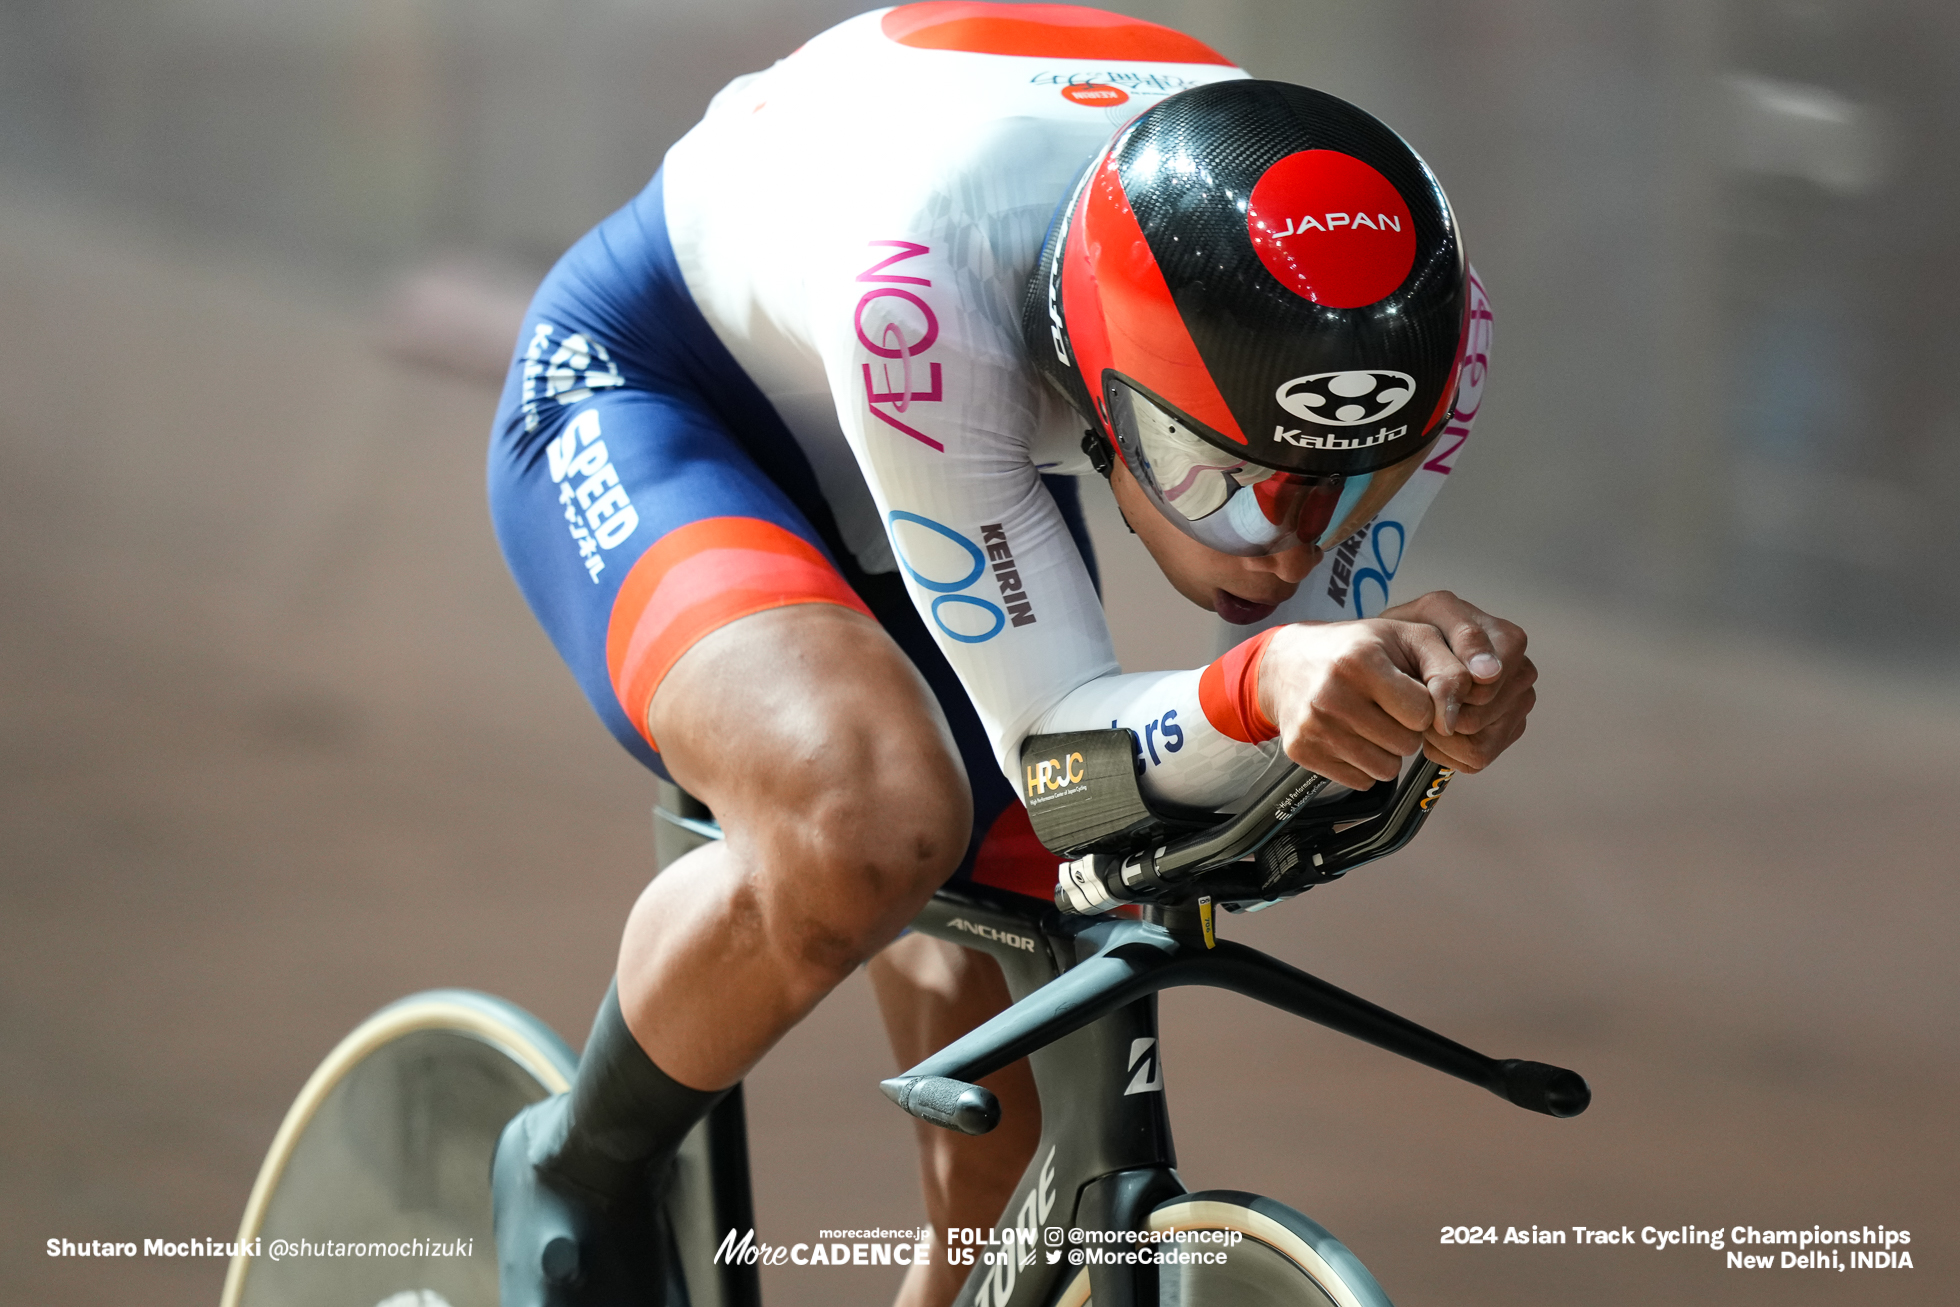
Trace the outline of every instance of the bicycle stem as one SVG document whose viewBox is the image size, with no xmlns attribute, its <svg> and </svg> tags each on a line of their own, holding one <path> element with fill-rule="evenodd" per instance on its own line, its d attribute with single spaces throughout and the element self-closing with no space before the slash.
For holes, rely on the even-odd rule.
<svg viewBox="0 0 1960 1307">
<path fill-rule="evenodd" d="M 1578 1073 L 1529 1060 L 1493 1059 L 1252 948 L 1224 940 L 1210 948 L 1148 922 L 1112 918 L 1081 932 L 1099 947 L 1093 955 L 905 1073 L 881 1082 L 886 1095 L 914 1116 L 969 1134 L 987 1133 L 998 1122 L 999 1106 L 991 1092 L 973 1082 L 1147 994 L 1178 986 L 1205 985 L 1239 993 L 1481 1087 L 1521 1107 L 1556 1117 L 1573 1117 L 1587 1108 L 1591 1091 Z"/>
</svg>

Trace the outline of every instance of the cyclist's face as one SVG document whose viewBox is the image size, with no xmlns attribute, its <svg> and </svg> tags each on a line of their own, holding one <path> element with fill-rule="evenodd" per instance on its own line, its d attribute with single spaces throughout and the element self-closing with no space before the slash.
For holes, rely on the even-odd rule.
<svg viewBox="0 0 1960 1307">
<path fill-rule="evenodd" d="M 1278 555 L 1242 558 L 1208 548 L 1169 523 L 1156 508 L 1119 458 L 1112 469 L 1111 484 L 1120 509 L 1175 590 L 1200 606 L 1215 611 L 1226 620 L 1244 625 L 1262 619 L 1279 603 L 1291 597 L 1320 560 L 1323 551 L 1315 546 L 1302 546 Z"/>
</svg>

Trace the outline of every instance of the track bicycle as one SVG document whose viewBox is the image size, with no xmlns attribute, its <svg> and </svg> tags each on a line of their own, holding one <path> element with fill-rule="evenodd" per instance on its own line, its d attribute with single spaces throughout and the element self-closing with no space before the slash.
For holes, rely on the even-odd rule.
<svg viewBox="0 0 1960 1307">
<path fill-rule="evenodd" d="M 1032 737 L 1023 750 L 1030 820 L 1043 843 L 1062 858 L 1053 904 L 968 883 L 938 891 L 912 929 L 991 954 L 1001 965 L 1013 1003 L 996 1017 L 880 1086 L 906 1112 L 941 1127 L 979 1135 L 999 1123 L 999 1102 L 976 1080 L 1028 1056 L 1040 1096 L 1043 1132 L 1033 1159 L 956 1300 L 957 1307 L 1295 1307 L 1388 1307 L 1389 1299 L 1367 1268 L 1324 1227 L 1274 1200 L 1228 1189 L 1188 1193 L 1176 1175 L 1155 995 L 1175 985 L 1227 988 L 1482 1087 L 1526 1109 L 1562 1118 L 1585 1111 L 1591 1092 L 1579 1074 L 1537 1062 L 1492 1059 L 1258 951 L 1218 937 L 1219 915 L 1267 908 L 1401 849 L 1416 835 L 1453 773 L 1420 758 L 1395 781 L 1332 797 L 1327 780 L 1279 758 L 1236 814 L 1198 813 L 1147 802 L 1138 786 L 1134 737 L 1120 729 Z M 490 1245 L 489 1164 L 502 1124 L 525 1104 L 564 1088 L 576 1063 L 560 1039 L 519 1008 L 483 995 L 438 990 L 386 1007 L 348 1037 L 313 1076 L 280 1130 L 250 1199 L 222 1306 L 494 1307 L 496 1258 Z M 757 1266 L 730 1251 L 754 1224 L 740 1086 L 687 1137 L 654 1236 L 668 1243 L 672 1307 L 761 1307 Z M 470 1238 L 480 1255 L 321 1264 L 264 1260 L 268 1239 L 340 1237 L 336 1230 L 397 1239 Z M 707 810 L 667 785 L 654 822 L 660 865 L 721 834 Z"/>
</svg>

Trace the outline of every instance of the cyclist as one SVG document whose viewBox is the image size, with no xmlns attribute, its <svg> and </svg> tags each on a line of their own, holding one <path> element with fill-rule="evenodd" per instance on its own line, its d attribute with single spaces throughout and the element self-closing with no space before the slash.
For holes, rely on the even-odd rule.
<svg viewBox="0 0 1960 1307">
<path fill-rule="evenodd" d="M 567 252 L 532 303 L 493 433 L 488 481 L 500 543 L 521 587 L 606 724 L 632 754 L 710 805 L 727 837 L 671 865 L 637 901 L 571 1094 L 529 1108 L 507 1128 L 496 1161 L 497 1228 L 505 1303 L 658 1301 L 664 1271 L 651 1229 L 660 1181 L 684 1133 L 837 983 L 866 961 L 900 1065 L 909 1065 L 1006 1005 L 999 969 L 980 954 L 899 932 L 935 889 L 954 875 L 1046 897 L 1055 877 L 1016 797 L 1018 744 L 1031 732 L 1123 726 L 1135 733 L 1146 791 L 1193 807 L 1229 806 L 1279 751 L 1350 788 L 1389 778 L 1418 750 L 1463 771 L 1483 768 L 1521 733 L 1534 696 L 1522 631 L 1445 592 L 1387 606 L 1402 548 L 1469 434 L 1483 384 L 1489 313 L 1439 183 L 1397 135 L 1359 109 L 1308 89 L 1252 79 L 1201 43 L 1163 27 L 1080 7 L 936 2 L 864 14 L 723 90 L 640 195 Z M 1141 544 L 1183 596 L 1256 634 L 1202 669 L 1122 675 L 1104 623 L 1074 480 L 1100 471 Z M 987 1137 L 922 1134 L 927 1210 L 934 1227 L 993 1225 L 1038 1138 L 1038 1110 L 1024 1065 L 993 1077 L 1004 1124 Z M 950 1302 L 959 1276 L 937 1255 L 908 1274 L 902 1303 Z"/>
</svg>

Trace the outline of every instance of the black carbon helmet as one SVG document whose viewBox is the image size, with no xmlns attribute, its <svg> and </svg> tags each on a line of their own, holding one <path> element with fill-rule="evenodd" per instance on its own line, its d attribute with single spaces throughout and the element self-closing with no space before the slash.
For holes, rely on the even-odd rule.
<svg viewBox="0 0 1960 1307">
<path fill-rule="evenodd" d="M 1126 126 L 1087 168 L 1051 223 L 1023 308 L 1023 331 L 1034 365 L 1115 448 L 1173 521 L 1205 542 L 1235 553 L 1274 552 L 1295 535 L 1311 543 L 1303 521 L 1199 530 L 1190 525 L 1236 500 L 1240 520 L 1252 498 L 1235 492 L 1264 482 L 1262 516 L 1272 520 L 1288 486 L 1318 485 L 1321 500 L 1339 483 L 1396 464 L 1424 447 L 1450 417 L 1466 324 L 1467 270 L 1453 213 L 1437 178 L 1398 135 L 1367 112 L 1323 92 L 1285 83 L 1235 79 L 1171 95 Z M 1184 445 L 1163 458 L 1152 432 Z M 1206 486 L 1177 504 L 1177 485 Z"/>
</svg>

